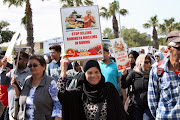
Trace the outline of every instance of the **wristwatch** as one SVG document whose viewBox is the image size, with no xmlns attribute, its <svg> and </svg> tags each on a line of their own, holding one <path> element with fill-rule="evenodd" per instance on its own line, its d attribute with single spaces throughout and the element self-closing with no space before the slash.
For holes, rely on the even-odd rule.
<svg viewBox="0 0 180 120">
<path fill-rule="evenodd" d="M 19 97 L 14 99 L 16 100 L 14 101 L 19 101 Z"/>
</svg>

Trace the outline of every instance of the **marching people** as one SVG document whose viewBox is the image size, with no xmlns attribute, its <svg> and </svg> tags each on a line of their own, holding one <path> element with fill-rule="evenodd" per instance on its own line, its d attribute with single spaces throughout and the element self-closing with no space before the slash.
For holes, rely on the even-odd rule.
<svg viewBox="0 0 180 120">
<path fill-rule="evenodd" d="M 105 47 L 103 47 L 103 59 L 98 61 L 99 64 L 101 69 L 101 72 L 105 78 L 105 82 L 111 82 L 115 87 L 119 93 L 122 100 L 123 98 L 122 92 L 125 92 L 120 89 L 122 88 L 118 86 L 121 86 L 120 83 L 121 72 L 118 72 L 118 67 L 117 69 L 116 61 L 115 63 L 112 59 L 111 60 L 109 56 L 110 52 L 109 54 L 109 49 Z"/>
<path fill-rule="evenodd" d="M 128 55 L 128 60 L 130 64 L 131 69 L 127 69 L 129 70 L 125 69 L 122 71 L 122 76 L 120 82 L 121 80 L 121 82 L 126 80 L 127 75 L 131 72 L 136 64 L 135 65 L 136 60 L 139 55 L 139 53 L 135 51 L 131 51 Z M 127 93 L 125 93 L 127 92 L 123 93 L 123 103 L 124 105 L 127 98 Z M 126 86 L 123 85 L 125 84 L 121 84 L 121 88 L 125 90 L 126 90 Z"/>
<path fill-rule="evenodd" d="M 112 83 L 106 82 L 105 84 L 105 79 L 101 72 L 100 66 L 96 60 L 88 60 L 85 64 L 84 62 L 83 70 L 84 72 L 81 77 L 78 84 L 77 88 L 73 90 L 66 90 L 65 88 L 66 76 L 67 67 L 68 69 L 69 59 L 64 56 L 61 61 L 61 76 L 58 82 L 58 97 L 62 105 L 63 117 L 64 120 L 92 120 L 90 119 L 97 120 L 123 120 L 124 118 L 122 102 L 121 103 L 120 97 L 116 89 Z"/>
<path fill-rule="evenodd" d="M 7 62 L 7 58 L 5 57 L 1 60 L 1 64 L 2 64 L 0 71 L 1 75 L 0 80 L 2 86 L 3 86 L 2 90 L 3 89 L 8 91 L 8 100 L 6 105 L 8 105 L 8 107 L 4 108 L 6 109 L 4 110 L 9 109 L 9 115 L 5 115 L 5 116 L 9 116 L 10 120 L 13 120 L 12 115 L 14 112 L 14 106 L 15 94 L 14 89 L 10 82 L 11 82 L 11 80 L 15 75 L 15 70 L 16 72 L 16 80 L 19 82 L 20 86 L 24 85 L 25 79 L 27 76 L 31 74 L 31 73 L 28 67 L 27 66 L 28 61 L 29 57 L 30 56 L 26 53 L 22 51 L 21 51 L 19 56 L 18 67 L 13 69 L 9 72 L 8 71 L 6 68 Z M 15 62 L 17 62 L 18 56 L 17 56 L 13 59 L 15 59 Z M 16 70 L 17 68 L 17 72 Z"/>
<path fill-rule="evenodd" d="M 169 52 L 169 53 L 164 59 L 163 61 L 159 66 L 158 63 L 154 64 L 150 73 L 148 89 L 148 104 L 152 114 L 156 120 L 166 120 L 164 119 L 171 120 L 179 120 L 180 118 L 180 31 L 173 31 L 168 34 L 166 39 L 167 43 L 167 48 Z M 160 70 L 160 75 L 159 73 Z"/>
<path fill-rule="evenodd" d="M 130 85 L 132 85 L 132 89 L 133 106 L 133 110 L 131 114 L 135 115 L 133 117 L 137 120 L 152 120 L 154 119 L 150 112 L 149 107 L 148 109 L 147 95 L 148 87 L 149 75 L 152 63 L 151 64 L 152 60 L 151 59 L 148 55 L 142 54 L 138 56 L 136 60 L 136 64 L 132 71 L 127 75 L 126 79 L 122 79 L 122 86 L 125 88 L 129 88 Z M 124 71 L 122 74 L 124 76 L 126 75 Z"/>
<path fill-rule="evenodd" d="M 28 76 L 26 79 L 25 83 L 24 83 L 22 91 L 19 91 L 18 87 L 15 85 L 15 81 L 18 85 L 19 83 L 15 77 L 11 80 L 11 84 L 14 88 L 16 97 L 15 101 L 19 104 L 17 119 L 30 120 L 61 120 L 61 105 L 57 97 L 57 88 L 56 81 L 51 77 L 47 75 L 45 71 L 46 67 L 46 62 L 42 55 L 34 55 L 30 57 L 29 65 L 28 66 L 30 70 L 32 75 Z M 16 116 L 15 114 L 14 117 Z"/>
</svg>

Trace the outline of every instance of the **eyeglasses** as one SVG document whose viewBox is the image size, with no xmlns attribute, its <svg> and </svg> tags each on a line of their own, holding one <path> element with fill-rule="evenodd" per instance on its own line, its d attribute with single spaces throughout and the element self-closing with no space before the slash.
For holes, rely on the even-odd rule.
<svg viewBox="0 0 180 120">
<path fill-rule="evenodd" d="M 19 60 L 23 59 L 21 58 L 23 57 L 19 57 Z M 17 56 L 16 58 L 13 59 L 17 60 Z"/>
<path fill-rule="evenodd" d="M 155 57 L 159 57 L 157 54 Z"/>
<path fill-rule="evenodd" d="M 28 66 L 29 68 L 34 67 L 34 68 L 38 66 L 39 65 L 41 64 L 37 64 L 35 63 L 33 64 L 29 64 Z"/>
<path fill-rule="evenodd" d="M 148 64 L 150 63 L 151 65 L 151 61 L 146 61 L 143 63 Z"/>
<path fill-rule="evenodd" d="M 180 45 L 179 47 L 171 46 L 172 47 L 176 49 L 176 50 L 180 50 Z"/>
</svg>

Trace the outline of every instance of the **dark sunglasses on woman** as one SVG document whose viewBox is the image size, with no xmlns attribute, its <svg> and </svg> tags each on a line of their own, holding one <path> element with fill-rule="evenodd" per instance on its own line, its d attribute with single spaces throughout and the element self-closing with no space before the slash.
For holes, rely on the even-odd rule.
<svg viewBox="0 0 180 120">
<path fill-rule="evenodd" d="M 143 63 L 148 64 L 150 63 L 151 65 L 151 61 L 146 61 Z"/>
<path fill-rule="evenodd" d="M 29 68 L 34 67 L 34 68 L 38 66 L 40 64 L 33 63 L 35 64 L 29 64 L 28 66 Z"/>
</svg>

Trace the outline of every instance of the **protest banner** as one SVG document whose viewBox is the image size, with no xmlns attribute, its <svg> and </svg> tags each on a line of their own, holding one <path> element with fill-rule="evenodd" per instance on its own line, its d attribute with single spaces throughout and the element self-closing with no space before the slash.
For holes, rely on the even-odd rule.
<svg viewBox="0 0 180 120">
<path fill-rule="evenodd" d="M 110 40 L 112 47 L 112 48 L 114 52 L 114 56 L 116 60 L 116 63 L 118 68 L 118 72 L 122 72 L 122 70 L 125 69 L 123 68 L 130 69 L 130 65 L 128 59 L 127 45 L 125 44 L 123 38 L 116 38 L 118 39 L 114 39 Z"/>
<path fill-rule="evenodd" d="M 69 60 L 73 60 L 92 59 L 103 58 L 102 47 L 101 31 L 100 28 L 99 11 L 98 6 L 87 6 L 85 7 L 79 7 L 65 8 L 61 8 L 61 19 L 63 35 L 63 40 L 64 54 L 66 54 L 68 56 Z"/>
<path fill-rule="evenodd" d="M 159 45 L 159 52 L 161 52 L 165 58 L 168 54 L 168 51 L 167 46 L 161 45 Z"/>
</svg>

